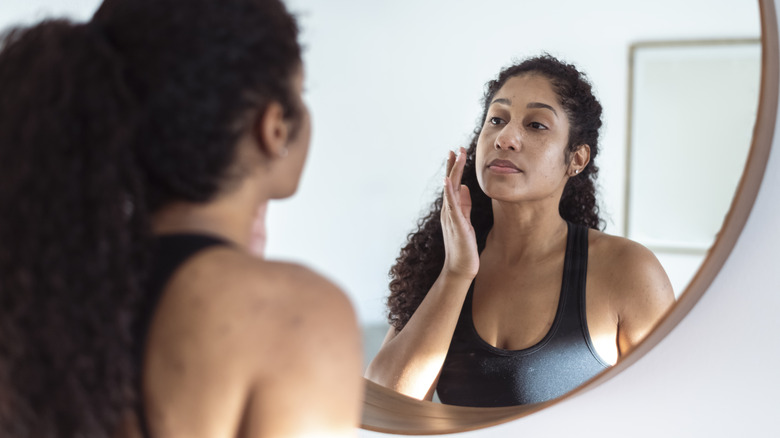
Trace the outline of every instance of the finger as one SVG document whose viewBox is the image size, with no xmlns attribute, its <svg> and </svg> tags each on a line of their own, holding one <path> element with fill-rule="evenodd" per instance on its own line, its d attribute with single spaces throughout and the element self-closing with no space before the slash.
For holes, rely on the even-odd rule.
<svg viewBox="0 0 780 438">
<path fill-rule="evenodd" d="M 454 186 L 450 178 L 444 177 L 443 198 L 443 211 L 445 211 L 449 214 L 453 209 L 458 208 L 457 201 L 459 197 L 458 193 L 455 191 Z"/>
<path fill-rule="evenodd" d="M 456 156 L 453 152 L 454 151 L 448 151 L 448 156 L 446 164 L 446 168 L 445 177 L 449 177 L 455 162 Z"/>
<path fill-rule="evenodd" d="M 459 193 L 459 201 L 460 209 L 464 217 L 470 222 L 470 214 L 472 206 L 469 187 L 465 185 L 461 185 Z"/>
<path fill-rule="evenodd" d="M 444 178 L 445 187 L 443 192 L 442 220 L 447 220 L 449 224 L 459 227 L 470 227 L 470 213 L 472 205 L 469 188 L 465 185 L 458 185 L 456 190 L 451 178 Z"/>
<path fill-rule="evenodd" d="M 461 147 L 457 156 L 454 164 L 452 169 L 450 173 L 450 178 L 459 190 L 466 162 L 466 153 L 465 149 Z"/>
<path fill-rule="evenodd" d="M 446 230 L 451 222 L 450 216 L 451 216 L 452 207 L 450 202 L 449 187 L 449 181 L 446 176 L 443 180 L 443 193 L 442 206 L 440 214 L 440 218 L 441 224 L 444 230 Z"/>
<path fill-rule="evenodd" d="M 461 214 L 460 197 L 459 190 L 461 185 L 455 185 L 450 178 L 444 178 L 444 183 L 442 213 L 442 220 L 446 220 L 449 225 L 459 224 L 463 221 Z"/>
</svg>

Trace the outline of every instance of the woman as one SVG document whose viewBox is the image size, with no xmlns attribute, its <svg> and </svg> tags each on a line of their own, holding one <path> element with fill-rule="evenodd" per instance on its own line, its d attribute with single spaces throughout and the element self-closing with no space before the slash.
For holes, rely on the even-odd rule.
<svg viewBox="0 0 780 438">
<path fill-rule="evenodd" d="M 487 85 L 482 118 L 469 148 L 448 156 L 443 192 L 403 249 L 391 273 L 389 308 L 391 327 L 381 349 L 365 373 L 369 379 L 413 397 L 430 400 L 435 389 L 443 403 L 476 406 L 503 406 L 545 401 L 564 394 L 619 360 L 643 339 L 675 299 L 668 278 L 651 252 L 632 241 L 601 233 L 594 182 L 598 170 L 594 162 L 599 150 L 598 133 L 601 123 L 601 108 L 584 76 L 573 67 L 549 56 L 540 56 L 509 67 Z"/>
<path fill-rule="evenodd" d="M 48 20 L 26 29 L 14 29 L 5 36 L 0 54 L 0 394 L 0 434 L 4 437 L 180 437 L 354 436 L 360 408 L 361 358 L 355 317 L 345 295 L 333 284 L 302 266 L 263 260 L 251 254 L 253 220 L 267 200 L 288 197 L 296 191 L 310 142 L 310 119 L 301 95 L 303 74 L 296 22 L 279 0 L 105 0 L 89 24 Z"/>
</svg>

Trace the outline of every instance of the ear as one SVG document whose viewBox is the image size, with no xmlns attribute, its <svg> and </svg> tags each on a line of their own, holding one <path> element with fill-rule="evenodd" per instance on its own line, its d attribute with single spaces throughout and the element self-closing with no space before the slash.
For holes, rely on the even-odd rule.
<svg viewBox="0 0 780 438">
<path fill-rule="evenodd" d="M 569 176 L 575 176 L 580 172 L 586 167 L 590 160 L 590 148 L 588 144 L 583 144 L 578 146 L 576 150 L 572 153 L 568 171 Z"/>
<path fill-rule="evenodd" d="M 273 158 L 280 158 L 287 155 L 287 146 L 289 134 L 289 124 L 285 122 L 284 113 L 284 109 L 280 103 L 273 101 L 262 111 L 255 125 L 255 134 L 257 142 L 264 154 Z"/>
</svg>

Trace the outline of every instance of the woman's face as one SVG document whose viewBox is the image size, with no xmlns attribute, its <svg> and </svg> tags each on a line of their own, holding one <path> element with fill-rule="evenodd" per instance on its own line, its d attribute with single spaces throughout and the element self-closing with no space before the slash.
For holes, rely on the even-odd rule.
<svg viewBox="0 0 780 438">
<path fill-rule="evenodd" d="M 566 182 L 568 166 L 566 157 L 569 129 L 568 117 L 560 103 L 549 79 L 541 75 L 530 73 L 508 79 L 495 95 L 490 103 L 485 121 L 478 139 L 476 154 L 476 175 L 481 188 L 491 198 L 499 201 L 520 202 L 550 199 L 559 200 Z"/>
</svg>

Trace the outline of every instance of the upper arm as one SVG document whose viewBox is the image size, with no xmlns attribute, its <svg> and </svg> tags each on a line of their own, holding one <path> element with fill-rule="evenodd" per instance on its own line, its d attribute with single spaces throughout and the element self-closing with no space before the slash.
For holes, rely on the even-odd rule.
<svg viewBox="0 0 780 438">
<path fill-rule="evenodd" d="M 636 346 L 645 338 L 674 303 L 675 299 L 671 284 L 663 268 L 651 251 L 633 242 L 617 254 L 614 261 L 614 271 L 621 273 L 614 291 L 616 295 L 614 301 L 616 305 L 618 317 L 618 334 L 617 340 L 620 357 L 625 354 Z"/>
</svg>

